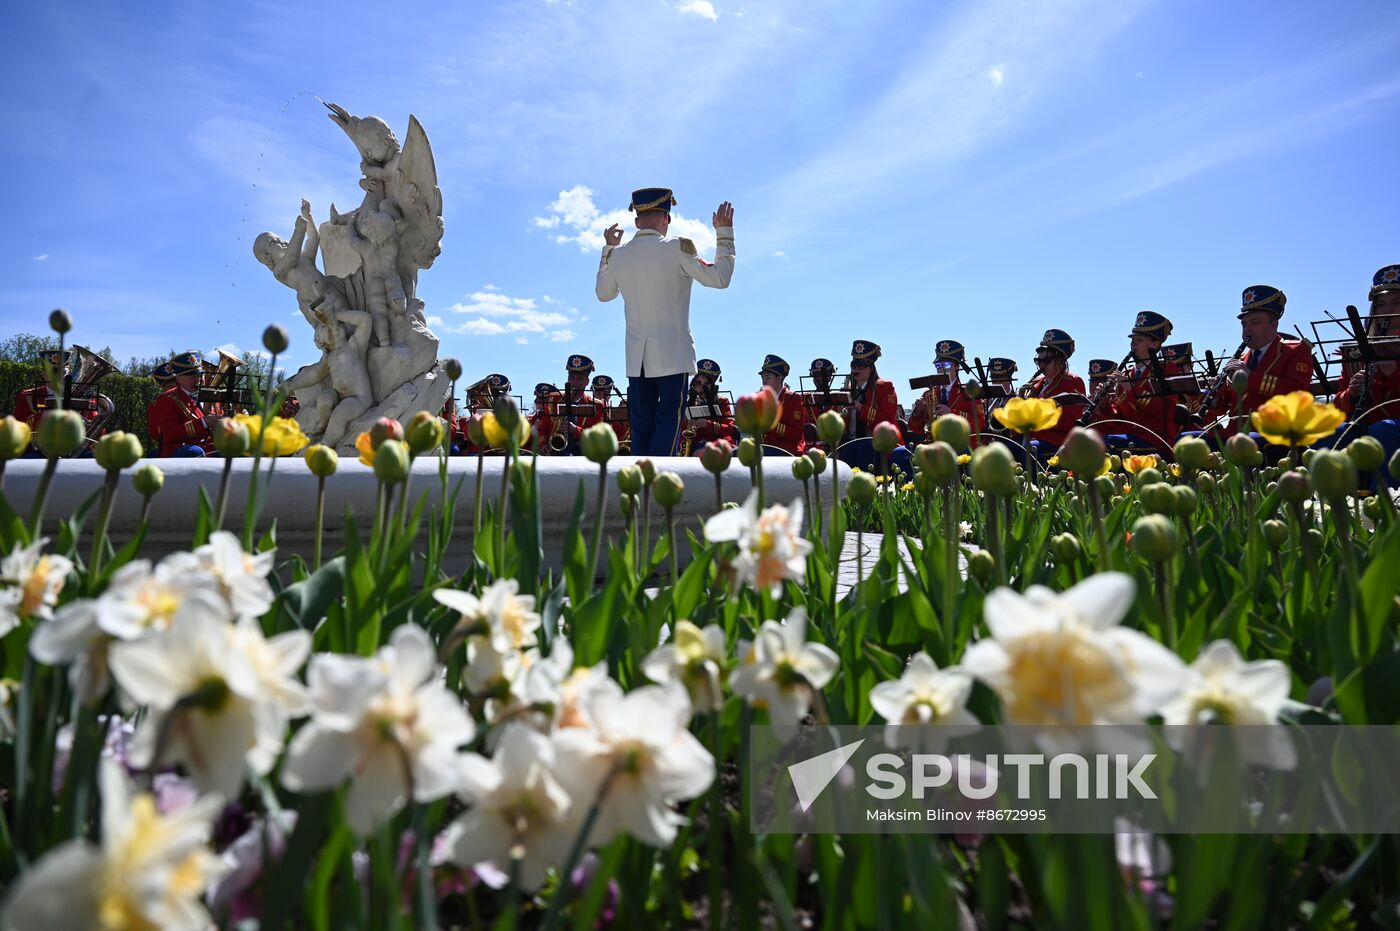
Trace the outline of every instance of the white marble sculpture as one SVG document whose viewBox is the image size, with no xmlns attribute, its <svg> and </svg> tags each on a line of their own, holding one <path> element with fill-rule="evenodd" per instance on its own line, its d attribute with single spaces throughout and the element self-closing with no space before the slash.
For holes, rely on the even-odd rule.
<svg viewBox="0 0 1400 931">
<path fill-rule="evenodd" d="M 336 104 L 327 104 L 331 119 L 346 132 L 361 154 L 363 201 L 355 210 L 340 214 L 332 203 L 329 220 L 317 227 L 305 199 L 288 242 L 269 231 L 256 237 L 254 255 L 272 271 L 277 280 L 296 292 L 300 310 L 312 327 L 322 359 L 299 370 L 283 385 L 300 400 L 299 424 L 312 439 L 349 453 L 357 436 L 381 416 L 404 420 L 419 410 L 440 411 L 451 385 L 437 360 L 438 341 L 426 325 L 423 302 L 416 297 L 417 275 L 439 256 L 443 225 L 434 159 L 425 131 L 413 115 L 402 148 L 387 123 L 376 117 L 355 117 Z"/>
</svg>

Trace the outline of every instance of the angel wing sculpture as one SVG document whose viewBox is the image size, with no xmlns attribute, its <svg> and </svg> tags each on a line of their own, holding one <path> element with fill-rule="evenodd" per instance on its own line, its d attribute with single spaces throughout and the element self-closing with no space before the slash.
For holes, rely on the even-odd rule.
<svg viewBox="0 0 1400 931">
<path fill-rule="evenodd" d="M 319 225 L 319 246 L 325 273 L 316 285 L 331 300 L 330 313 L 304 313 L 317 329 L 317 346 L 337 346 L 336 354 L 302 370 L 291 380 L 308 416 L 302 427 L 314 436 L 313 429 L 328 430 L 319 441 L 343 448 L 351 447 L 357 434 L 381 416 L 404 418 L 419 410 L 440 411 L 449 384 L 437 365 L 437 338 L 429 331 L 416 289 L 419 271 L 430 267 L 439 253 L 443 234 L 442 203 L 432 151 L 422 124 L 412 115 L 402 147 L 388 124 L 377 116 L 357 117 L 338 105 L 328 102 L 329 118 L 345 132 L 361 155 L 363 202 L 353 210 L 340 214 L 332 203 L 329 220 Z M 327 416 L 329 409 L 345 410 L 346 385 L 363 383 L 346 374 L 363 365 L 373 391 L 354 421 Z M 313 258 L 298 295 L 306 305 L 306 283 L 316 280 Z M 369 339 L 348 339 L 351 331 L 363 333 L 367 313 Z M 314 234 L 305 252 L 316 250 Z M 289 287 L 288 275 L 277 276 Z M 309 207 L 302 210 L 309 222 Z"/>
</svg>

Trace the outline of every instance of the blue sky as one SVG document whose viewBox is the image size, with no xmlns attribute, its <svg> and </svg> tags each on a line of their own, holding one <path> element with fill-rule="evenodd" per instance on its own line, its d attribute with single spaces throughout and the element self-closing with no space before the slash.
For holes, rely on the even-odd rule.
<svg viewBox="0 0 1400 931">
<path fill-rule="evenodd" d="M 259 231 L 289 233 L 303 195 L 322 221 L 332 200 L 343 210 L 359 203 L 357 154 L 316 98 L 385 118 L 402 138 L 410 112 L 423 122 L 436 154 L 446 225 L 442 255 L 418 284 L 446 353 L 461 357 L 469 378 L 503 370 L 519 389 L 561 378 L 565 355 L 584 351 L 608 374 L 623 375 L 622 303 L 598 304 L 592 290 L 602 232 L 638 186 L 668 185 L 678 193 L 677 229 L 706 242 L 710 212 L 725 198 L 736 204 L 737 273 L 728 292 L 696 290 L 691 313 L 699 354 L 719 359 L 731 390 L 753 390 L 763 354 L 776 351 L 802 370 L 818 354 L 844 364 L 855 337 L 883 344 L 882 370 L 908 395 L 906 378 L 927 373 L 935 340 L 955 337 L 974 355 L 1016 357 L 1025 377 L 1041 330 L 1061 326 L 1078 339 L 1077 371 L 1093 356 L 1121 358 L 1134 313 L 1153 308 L 1175 320 L 1175 339 L 1226 352 L 1238 342 L 1239 291 L 1253 283 L 1276 284 L 1290 295 L 1286 328 L 1363 301 L 1373 271 L 1400 258 L 1394 218 L 1400 133 L 1400 7 L 1391 0 L 1353 0 L 1338 4 L 1140 0 L 975 0 L 955 3 L 722 0 L 522 0 L 494 3 L 27 3 L 8 12 L 1 61 L 10 125 L 10 222 L 4 224 L 0 332 L 38 331 L 54 305 L 74 313 L 78 343 L 112 346 L 119 358 L 187 347 L 254 346 L 268 321 L 290 326 L 294 366 L 316 357 L 292 296 L 250 254 Z"/>
</svg>

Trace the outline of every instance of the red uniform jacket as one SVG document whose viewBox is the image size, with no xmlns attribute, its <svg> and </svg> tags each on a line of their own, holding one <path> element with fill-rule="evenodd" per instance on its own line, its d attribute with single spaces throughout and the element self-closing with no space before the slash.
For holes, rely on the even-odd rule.
<svg viewBox="0 0 1400 931">
<path fill-rule="evenodd" d="M 1067 371 L 1054 380 L 1048 380 L 1042 373 L 1033 377 L 1029 383 L 1031 387 L 1030 396 L 1040 398 L 1051 398 L 1058 394 L 1069 393 L 1085 394 L 1085 387 L 1083 379 L 1074 373 Z M 1062 444 L 1069 431 L 1076 425 L 1084 411 L 1084 405 L 1062 405 L 1060 417 L 1056 424 L 1047 430 L 1036 432 L 1031 435 L 1032 439 L 1057 446 Z"/>
<path fill-rule="evenodd" d="M 1108 412 L 1103 417 L 1126 421 L 1145 428 L 1160 436 L 1168 446 L 1174 443 L 1178 432 L 1175 420 L 1177 395 L 1154 396 L 1159 387 L 1153 379 L 1151 367 L 1145 366 L 1136 370 L 1122 392 L 1113 396 L 1100 410 Z M 1161 364 L 1164 376 L 1180 375 L 1180 367 L 1175 363 L 1168 362 Z M 1132 432 L 1121 425 L 1110 425 L 1109 433 Z M 1140 438 L 1152 440 L 1152 436 L 1144 432 Z M 1165 447 L 1159 451 L 1166 453 Z"/>
<path fill-rule="evenodd" d="M 20 391 L 16 395 L 13 414 L 15 418 L 28 424 L 32 431 L 37 432 L 40 420 L 45 412 L 55 406 L 55 401 L 47 384 L 41 384 Z M 78 400 L 76 408 L 88 426 L 99 415 L 90 400 Z M 105 429 L 98 431 L 93 440 L 105 433 Z"/>
<path fill-rule="evenodd" d="M 806 450 L 805 425 L 807 421 L 807 414 L 800 397 L 790 389 L 785 387 L 779 397 L 780 412 L 779 419 L 773 430 L 765 434 L 763 440 L 765 444 L 779 447 L 795 455 L 801 455 Z"/>
<path fill-rule="evenodd" d="M 1393 364 L 1388 374 L 1381 371 L 1379 365 L 1373 372 L 1366 391 L 1368 407 L 1361 419 L 1365 424 L 1373 424 L 1381 420 L 1392 420 L 1400 418 L 1400 404 L 1396 404 L 1384 411 L 1377 411 L 1376 406 L 1384 402 L 1400 399 L 1400 364 Z M 1349 417 L 1353 417 L 1358 397 L 1351 391 L 1349 380 L 1337 394 L 1335 400 L 1336 406 L 1346 412 Z"/>
<path fill-rule="evenodd" d="M 604 404 L 594 399 L 591 394 L 584 392 L 573 396 L 572 404 L 572 414 L 570 418 L 570 406 L 563 400 L 548 403 L 544 411 L 537 415 L 533 424 L 535 434 L 542 450 L 556 427 L 556 419 L 570 421 L 560 426 L 561 433 L 566 434 L 570 442 L 575 441 L 582 430 L 602 422 L 604 417 Z"/>
<path fill-rule="evenodd" d="M 1250 361 L 1260 355 L 1259 351 L 1249 349 L 1240 357 L 1246 364 L 1249 380 L 1241 409 L 1246 416 L 1274 396 L 1300 390 L 1309 390 L 1312 382 L 1313 362 L 1310 344 L 1305 341 L 1286 339 L 1280 336 L 1262 351 L 1262 358 L 1252 370 L 1248 366 Z M 1217 417 L 1235 410 L 1236 395 L 1228 378 L 1215 398 L 1207 417 Z M 1233 418 L 1223 432 L 1233 432 L 1234 424 Z"/>
<path fill-rule="evenodd" d="M 736 444 L 738 435 L 733 418 L 732 407 L 727 397 L 718 396 L 714 405 L 714 415 L 705 419 L 687 420 L 686 429 L 693 429 L 695 433 L 691 446 L 692 452 L 698 453 L 705 443 L 718 439 L 725 439 Z M 705 405 L 705 401 L 697 400 L 692 406 L 700 407 Z"/>
<path fill-rule="evenodd" d="M 880 378 L 873 387 L 868 385 L 856 413 L 856 437 L 870 436 L 875 426 L 882 422 L 897 424 L 899 418 L 897 394 L 893 382 Z"/>
<path fill-rule="evenodd" d="M 158 396 L 147 408 L 148 428 L 161 457 L 168 457 L 178 448 L 188 445 L 199 445 L 208 453 L 213 453 L 212 437 L 204 419 L 204 413 L 197 402 L 177 386 L 173 386 Z"/>
</svg>

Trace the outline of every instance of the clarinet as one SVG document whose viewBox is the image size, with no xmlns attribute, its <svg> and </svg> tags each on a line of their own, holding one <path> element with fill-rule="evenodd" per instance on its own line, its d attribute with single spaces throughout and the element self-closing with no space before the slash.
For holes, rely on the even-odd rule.
<svg viewBox="0 0 1400 931">
<path fill-rule="evenodd" d="M 1083 414 L 1078 422 L 1078 426 L 1087 427 L 1093 420 L 1098 408 L 1106 396 L 1115 376 L 1134 359 L 1134 354 L 1130 351 L 1112 372 L 1108 373 L 1091 399 Z"/>
<path fill-rule="evenodd" d="M 1370 390 L 1370 384 L 1375 372 L 1375 363 L 1369 363 L 1362 368 L 1363 379 L 1354 404 L 1352 418 L 1357 421 L 1362 418 L 1371 405 Z"/>
<path fill-rule="evenodd" d="M 1214 404 L 1217 395 L 1229 376 L 1225 371 L 1226 366 L 1222 365 L 1222 369 L 1216 380 L 1202 397 L 1198 411 L 1203 418 Z M 1234 361 L 1239 359 L 1248 347 L 1247 341 L 1242 341 L 1232 355 L 1229 361 Z"/>
</svg>

